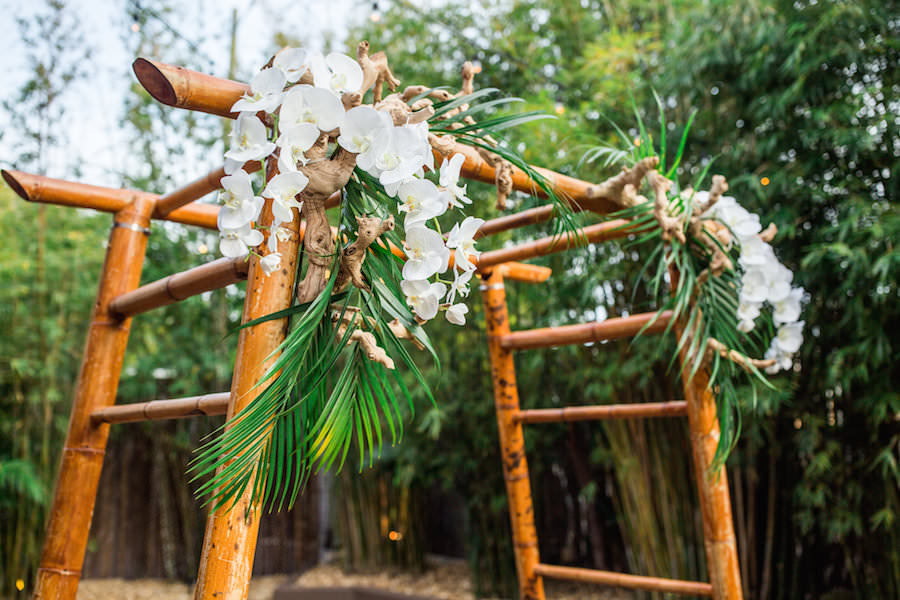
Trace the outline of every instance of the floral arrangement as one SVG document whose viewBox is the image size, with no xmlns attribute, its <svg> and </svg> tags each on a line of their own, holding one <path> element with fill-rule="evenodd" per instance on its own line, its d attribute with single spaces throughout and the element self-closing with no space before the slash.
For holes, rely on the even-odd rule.
<svg viewBox="0 0 900 600">
<path fill-rule="evenodd" d="M 713 175 L 709 190 L 701 190 L 712 163 L 706 165 L 691 186 L 680 189 L 676 176 L 694 116 L 686 123 L 676 154 L 667 165 L 665 119 L 661 117 L 658 152 L 651 137 L 638 115 L 640 136 L 634 139 L 617 129 L 628 150 L 605 146 L 594 147 L 584 157 L 589 162 L 605 156 L 605 165 L 626 162 L 623 172 L 602 184 L 605 193 L 621 208 L 609 218 L 624 218 L 635 244 L 649 244 L 649 251 L 644 259 L 650 268 L 647 281 L 659 307 L 658 318 L 666 311 L 673 313 L 667 328 L 677 332 L 677 347 L 672 363 L 681 358 L 681 368 L 689 370 L 690 378 L 704 370 L 716 397 L 721 432 L 716 459 L 723 462 L 736 441 L 740 430 L 740 404 L 754 404 L 758 385 L 774 388 L 766 376 L 801 367 L 793 359 L 803 343 L 803 323 L 800 319 L 805 291 L 799 287 L 792 287 L 793 273 L 778 260 L 771 244 L 778 230 L 773 223 L 763 228 L 759 216 L 742 207 L 734 197 L 725 196 L 729 186 L 722 175 Z M 739 391 L 738 385 L 743 380 L 750 384 L 751 396 Z"/>
<path fill-rule="evenodd" d="M 435 114 L 433 110 L 414 110 L 396 100 L 360 106 L 361 93 L 377 82 L 366 81 L 360 63 L 343 54 L 308 53 L 298 48 L 287 48 L 275 56 L 271 66 L 259 71 L 250 84 L 251 90 L 231 108 L 240 114 L 232 133 L 232 146 L 225 154 L 225 170 L 220 197 L 224 205 L 219 214 L 220 250 L 225 257 L 239 258 L 256 253 L 266 274 L 281 268 L 279 245 L 290 235 L 283 226 L 303 210 L 304 201 L 297 201 L 317 172 L 316 164 L 325 160 L 323 152 L 331 139 L 338 145 L 339 162 L 348 176 L 354 166 L 376 179 L 386 194 L 397 199 L 397 209 L 405 215 L 403 245 L 407 253 L 401 287 L 419 320 L 428 322 L 443 308 L 450 323 L 465 325 L 466 304 L 453 302 L 469 293 L 468 284 L 476 267 L 469 259 L 479 255 L 473 238 L 484 220 L 469 216 L 452 226 L 446 240 L 431 225 L 450 208 L 463 209 L 471 203 L 459 181 L 464 155 L 456 154 L 440 166 L 439 186 L 423 175 L 435 169 L 427 119 Z M 254 194 L 249 174 L 242 169 L 249 161 L 261 161 L 276 157 L 278 173 L 269 179 L 259 196 Z M 262 209 L 264 197 L 272 200 L 274 219 L 264 250 L 262 232 L 252 228 Z M 452 281 L 429 281 L 452 270 Z M 269 127 L 257 113 L 271 117 Z M 312 84 L 303 83 L 303 77 L 311 75 Z M 384 221 L 382 227 L 392 227 L 392 221 Z M 353 284 L 366 286 L 356 277 Z"/>
<path fill-rule="evenodd" d="M 459 180 L 466 147 L 494 168 L 498 207 L 503 208 L 512 189 L 512 166 L 522 168 L 556 203 L 562 226 L 574 231 L 570 208 L 559 200 L 541 176 L 497 140 L 500 130 L 546 116 L 535 112 L 490 117 L 490 110 L 517 99 L 483 100 L 497 90 L 472 88 L 476 69 L 468 62 L 462 68 L 462 87 L 457 93 L 415 85 L 401 91 L 383 52 L 369 54 L 368 42 L 361 42 L 355 59 L 338 53 L 324 55 L 297 48 L 284 48 L 252 79 L 249 91 L 231 107 L 238 114 L 226 152 L 218 221 L 221 254 L 237 260 L 256 255 L 265 274 L 295 266 L 297 255 L 303 259 L 294 307 L 241 325 L 246 328 L 270 319 L 293 317 L 290 331 L 266 377 L 264 391 L 215 438 L 204 445 L 191 467 L 196 479 L 205 479 L 198 491 L 216 504 L 236 500 L 249 485 L 258 499 L 290 505 L 310 473 L 343 462 L 355 442 L 361 463 L 379 453 L 386 424 L 393 443 L 402 435 L 401 399 L 413 407 L 413 398 L 394 366 L 402 363 L 433 402 L 430 390 L 402 340 L 428 352 L 440 364 L 422 325 L 442 312 L 450 323 L 464 326 L 468 309 L 465 302 L 479 253 L 474 239 L 484 220 L 464 213 L 472 204 Z M 260 228 L 265 199 L 271 200 L 271 226 Z M 334 232 L 325 210 L 340 207 L 340 223 Z M 264 165 L 265 180 L 252 175 Z M 300 217 L 306 222 L 300 247 Z M 382 97 L 385 83 L 393 93 Z"/>
</svg>

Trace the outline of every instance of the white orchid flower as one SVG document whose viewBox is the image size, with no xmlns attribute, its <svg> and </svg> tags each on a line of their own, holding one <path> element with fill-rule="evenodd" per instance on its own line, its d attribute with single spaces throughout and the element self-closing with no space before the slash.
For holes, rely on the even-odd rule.
<svg viewBox="0 0 900 600">
<path fill-rule="evenodd" d="M 737 316 L 739 320 L 737 327 L 739 331 L 746 333 L 753 330 L 755 326 L 755 319 L 759 317 L 762 304 L 761 302 L 754 302 L 746 300 L 742 293 L 737 311 Z"/>
<path fill-rule="evenodd" d="M 464 204 L 471 204 L 471 200 L 466 197 L 466 186 L 458 186 L 461 168 L 465 161 L 465 156 L 460 153 L 456 153 L 448 160 L 444 160 L 440 168 L 439 184 L 446 189 L 448 196 L 448 201 L 450 205 L 462 209 Z"/>
<path fill-rule="evenodd" d="M 219 211 L 217 219 L 219 229 L 236 229 L 257 219 L 263 204 L 263 198 L 254 195 L 248 173 L 242 170 L 236 170 L 234 174 L 223 177 L 220 182 L 223 188 L 218 197 L 224 204 Z"/>
<path fill-rule="evenodd" d="M 263 242 L 263 236 L 261 232 L 252 228 L 248 223 L 238 228 L 232 229 L 225 229 L 220 231 L 220 250 L 223 256 L 230 258 L 237 258 L 247 256 L 250 247 L 255 247 Z"/>
<path fill-rule="evenodd" d="M 426 179 L 412 178 L 399 186 L 398 198 L 401 203 L 397 209 L 402 212 L 406 212 L 405 225 L 406 230 L 445 213 L 448 205 L 441 199 L 439 190 L 434 183 Z"/>
<path fill-rule="evenodd" d="M 804 292 L 804 288 L 792 288 L 787 296 L 781 300 L 774 303 L 773 320 L 776 325 L 791 323 L 799 319 L 801 312 L 801 302 Z"/>
<path fill-rule="evenodd" d="M 270 227 L 270 234 L 267 241 L 267 246 L 271 253 L 278 251 L 278 243 L 289 241 L 293 233 L 289 229 L 281 226 L 281 222 L 275 217 L 271 226 Z M 302 206 L 302 203 L 298 203 Z"/>
<path fill-rule="evenodd" d="M 375 110 L 372 106 L 362 105 L 353 108 L 346 112 L 340 135 L 337 140 L 338 144 L 347 151 L 358 154 L 357 164 L 360 168 L 377 176 L 378 172 L 372 173 L 378 154 L 383 153 L 390 144 L 393 126 L 389 115 Z"/>
<path fill-rule="evenodd" d="M 452 304 L 455 300 L 457 294 L 463 297 L 467 297 L 470 291 L 469 287 L 469 283 L 474 273 L 474 269 L 469 271 L 455 271 L 454 280 L 451 285 L 447 297 L 447 301 Z"/>
<path fill-rule="evenodd" d="M 740 294 L 741 302 L 761 303 L 765 301 L 768 293 L 768 279 L 765 271 L 759 267 L 755 267 L 746 270 L 743 275 Z"/>
<path fill-rule="evenodd" d="M 238 117 L 231 134 L 232 140 L 232 146 L 225 154 L 225 158 L 233 160 L 242 165 L 248 161 L 261 160 L 270 155 L 275 148 L 275 144 L 268 141 L 266 127 L 255 115 L 243 114 Z"/>
<path fill-rule="evenodd" d="M 762 240 L 758 236 L 754 235 L 740 241 L 740 247 L 741 252 L 739 260 L 740 265 L 746 269 L 752 266 L 761 266 L 778 262 L 772 246 Z"/>
<path fill-rule="evenodd" d="M 422 319 L 429 320 L 435 317 L 438 311 L 440 301 L 446 290 L 446 286 L 441 283 L 431 283 L 426 280 L 402 280 L 400 284 L 403 292 L 416 315 Z"/>
<path fill-rule="evenodd" d="M 755 236 L 761 231 L 761 223 L 758 215 L 751 213 L 735 202 L 721 206 L 717 203 L 716 217 L 731 230 L 736 237 L 742 241 Z"/>
<path fill-rule="evenodd" d="M 466 321 L 465 315 L 467 314 L 469 310 L 467 305 L 463 303 L 458 303 L 448 307 L 446 314 L 446 318 L 450 323 L 461 326 L 465 325 Z"/>
<path fill-rule="evenodd" d="M 771 265 L 767 272 L 766 300 L 774 305 L 788 297 L 791 291 L 791 283 L 793 276 L 792 271 L 777 261 Z"/>
<path fill-rule="evenodd" d="M 775 359 L 776 363 L 764 369 L 767 374 L 775 374 L 782 370 L 790 370 L 793 365 L 793 354 L 785 352 L 779 349 L 774 341 L 763 357 L 769 359 Z"/>
<path fill-rule="evenodd" d="M 282 131 L 286 131 L 295 125 L 302 123 L 314 123 L 321 131 L 331 131 L 341 126 L 343 122 L 345 113 L 343 105 L 339 99 L 326 90 L 302 84 L 293 87 L 286 93 L 282 104 L 279 119 L 279 126 Z"/>
<path fill-rule="evenodd" d="M 269 113 L 274 112 L 281 103 L 284 94 L 283 89 L 286 82 L 285 74 L 280 69 L 274 68 L 267 68 L 258 72 L 251 81 L 251 91 L 240 98 L 231 108 L 231 112 L 245 112 L 256 113 L 262 111 Z"/>
<path fill-rule="evenodd" d="M 792 354 L 798 351 L 802 344 L 803 338 L 802 332 L 805 321 L 797 321 L 799 322 L 787 323 L 779 327 L 778 331 L 773 341 L 773 345 L 782 352 Z"/>
<path fill-rule="evenodd" d="M 716 203 L 701 215 L 701 217 L 707 219 L 718 218 L 720 211 L 729 209 L 737 205 L 737 201 L 734 197 L 726 196 L 722 196 Z M 709 191 L 697 191 L 694 196 L 694 203 L 703 202 L 708 201 Z"/>
<path fill-rule="evenodd" d="M 306 51 L 301 48 L 286 48 L 276 55 L 273 62 L 273 66 L 284 74 L 288 83 L 294 83 L 300 79 L 308 69 L 308 56 Z"/>
<path fill-rule="evenodd" d="M 318 52 L 309 57 L 310 69 L 313 75 L 314 82 L 316 87 L 328 90 L 339 97 L 346 92 L 356 92 L 363 84 L 363 72 L 357 61 L 346 55 L 339 53 L 331 53 L 325 58 Z"/>
<path fill-rule="evenodd" d="M 297 171 L 297 161 L 306 166 L 308 160 L 304 153 L 314 145 L 319 136 L 319 128 L 313 123 L 298 123 L 283 131 L 276 142 L 280 150 L 278 163 L 279 171 L 283 173 Z"/>
<path fill-rule="evenodd" d="M 295 172 L 279 173 L 270 180 L 263 191 L 262 195 L 273 200 L 272 209 L 274 218 L 283 223 L 293 222 L 293 208 L 301 209 L 303 203 L 297 201 L 295 197 L 307 186 L 309 180 L 302 172 Z"/>
<path fill-rule="evenodd" d="M 455 264 L 458 269 L 470 271 L 476 269 L 476 266 L 469 261 L 470 257 L 478 257 L 481 253 L 475 249 L 475 244 L 474 237 L 485 221 L 482 219 L 468 216 L 460 223 L 456 223 L 448 234 L 448 238 L 446 244 L 448 248 L 455 249 Z"/>
<path fill-rule="evenodd" d="M 415 130 L 405 127 L 393 127 L 389 143 L 379 148 L 379 152 L 376 156 L 375 167 L 378 171 L 381 185 L 387 185 L 403 181 L 413 176 L 423 165 L 425 160 L 419 140 L 418 134 Z"/>
<path fill-rule="evenodd" d="M 280 252 L 271 252 L 259 260 L 259 264 L 263 271 L 267 276 L 270 275 L 281 267 L 281 262 L 282 258 Z"/>
<path fill-rule="evenodd" d="M 450 252 L 445 246 L 441 235 L 435 231 L 422 226 L 416 226 L 406 231 L 407 260 L 403 267 L 402 272 L 404 279 L 413 280 L 424 280 L 437 273 L 443 273 L 448 267 Z"/>
</svg>

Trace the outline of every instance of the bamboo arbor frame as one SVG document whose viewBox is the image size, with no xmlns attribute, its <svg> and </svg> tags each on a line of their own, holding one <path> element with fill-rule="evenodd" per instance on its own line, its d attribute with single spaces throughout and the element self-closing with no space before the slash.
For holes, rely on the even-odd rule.
<svg viewBox="0 0 900 600">
<path fill-rule="evenodd" d="M 482 281 L 500 441 L 522 599 L 544 600 L 543 577 L 559 578 L 733 600 L 742 597 L 727 480 L 723 469 L 710 471 L 719 431 L 714 400 L 702 376 L 683 380 L 686 401 L 641 405 L 620 405 L 520 411 L 512 351 L 632 336 L 651 320 L 652 315 L 637 315 L 603 322 L 522 332 L 510 331 L 505 294 L 505 280 L 541 283 L 551 275 L 548 268 L 514 262 L 569 249 L 573 243 L 547 237 L 514 247 L 482 253 L 477 265 Z M 224 170 L 217 169 L 165 195 L 75 183 L 11 170 L 2 172 L 3 178 L 24 200 L 112 212 L 113 224 L 71 415 L 33 597 L 75 600 L 110 424 L 227 413 L 229 419 L 253 400 L 262 388 L 254 389 L 286 334 L 287 320 L 271 321 L 241 330 L 231 392 L 114 407 L 131 316 L 245 279 L 247 284 L 242 323 L 289 306 L 302 224 L 296 219 L 285 269 L 263 278 L 256 257 L 244 262 L 223 259 L 173 275 L 138 288 L 152 218 L 216 230 L 217 206 L 195 201 L 218 188 Z M 539 559 L 522 424 L 592 419 L 687 415 L 689 420 L 697 485 L 699 492 L 710 583 L 690 582 L 542 564 Z M 261 508 L 246 495 L 228 510 L 221 508 L 209 514 L 195 598 L 247 598 Z M 139 81 L 156 100 L 171 106 L 235 119 L 229 108 L 249 87 L 245 84 L 218 78 L 139 57 L 132 66 Z M 576 209 L 605 214 L 617 208 L 602 187 L 538 167 L 559 196 Z M 551 219 L 554 207 L 547 205 L 487 221 L 478 232 L 481 237 Z M 490 183 L 494 181 L 494 169 L 469 147 L 457 145 L 466 158 L 461 176 Z M 629 235 L 625 222 L 612 221 L 586 227 L 580 232 L 589 243 L 597 243 Z M 513 169 L 513 188 L 538 196 L 543 194 L 524 172 Z M 265 226 L 271 219 L 271 201 L 267 199 L 260 221 Z M 665 330 L 668 314 L 649 327 L 651 333 Z M 247 167 L 256 171 L 263 166 L 256 162 Z"/>
</svg>

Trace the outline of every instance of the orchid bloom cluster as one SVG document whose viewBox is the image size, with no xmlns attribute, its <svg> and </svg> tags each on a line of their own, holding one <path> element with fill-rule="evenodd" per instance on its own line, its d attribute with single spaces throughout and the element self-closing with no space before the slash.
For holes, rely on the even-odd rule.
<svg viewBox="0 0 900 600">
<path fill-rule="evenodd" d="M 747 333 L 755 329 L 755 322 L 765 305 L 771 306 L 773 320 L 778 329 L 765 355 L 765 359 L 774 359 L 775 363 L 765 370 L 771 374 L 792 368 L 794 355 L 802 345 L 804 321 L 799 321 L 804 290 L 800 287 L 792 287 L 793 273 L 778 260 L 771 245 L 763 239 L 759 215 L 747 211 L 733 197 L 723 196 L 701 217 L 716 220 L 727 226 L 739 243 L 740 253 L 738 261 L 741 268 L 741 283 L 737 313 L 739 331 Z M 707 202 L 706 192 L 697 192 L 697 198 L 702 202 Z"/>
<path fill-rule="evenodd" d="M 258 254 L 261 267 L 268 275 L 281 267 L 280 245 L 291 233 L 281 225 L 291 222 L 304 203 L 296 198 L 311 181 L 300 169 L 312 161 L 305 155 L 315 144 L 332 141 L 348 152 L 356 154 L 356 166 L 378 180 L 388 195 L 397 198 L 399 211 L 405 213 L 404 229 L 407 260 L 403 267 L 401 288 L 417 317 L 424 322 L 435 317 L 442 307 L 449 322 L 463 326 L 468 307 L 456 299 L 467 296 L 475 266 L 470 259 L 479 255 L 473 238 L 484 221 L 470 216 L 453 226 L 446 238 L 428 225 L 452 207 L 461 209 L 471 203 L 459 181 L 464 156 L 457 153 L 439 167 L 439 185 L 424 177 L 425 169 L 435 171 L 427 121 L 396 125 L 391 113 L 366 104 L 346 109 L 342 99 L 345 93 L 363 92 L 364 73 L 355 59 L 335 52 L 325 56 L 294 47 L 278 52 L 269 68 L 263 69 L 252 78 L 249 91 L 231 107 L 239 115 L 232 132 L 232 146 L 225 154 L 226 162 L 220 198 L 224 205 L 219 213 L 220 249 L 224 256 L 234 258 Z M 251 161 L 263 161 L 277 152 L 279 173 L 270 179 L 258 197 L 254 192 L 245 164 Z M 263 251 L 264 235 L 252 225 L 259 217 L 265 198 L 272 199 L 273 224 Z M 440 281 L 440 276 L 452 270 L 452 280 Z M 266 112 L 265 123 L 257 114 Z M 271 136 L 266 122 L 272 124 Z"/>
</svg>

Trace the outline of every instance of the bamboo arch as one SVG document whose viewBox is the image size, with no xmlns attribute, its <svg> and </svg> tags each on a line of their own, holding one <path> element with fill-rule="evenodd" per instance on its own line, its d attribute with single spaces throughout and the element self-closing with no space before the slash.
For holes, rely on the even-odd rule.
<svg viewBox="0 0 900 600">
<path fill-rule="evenodd" d="M 511 332 L 506 312 L 505 280 L 542 284 L 551 276 L 550 269 L 516 261 L 570 249 L 571 243 L 547 237 L 510 248 L 483 252 L 477 264 L 485 304 L 495 403 L 522 599 L 543 600 L 543 577 L 585 581 L 641 589 L 710 596 L 718 600 L 742 598 L 729 491 L 723 468 L 710 472 L 720 430 L 714 400 L 702 375 L 683 382 L 685 401 L 659 404 L 597 406 L 550 410 L 519 410 L 512 352 L 518 350 L 634 336 L 649 320 L 650 314 L 610 319 L 604 322 L 528 331 Z M 167 194 L 100 187 L 11 170 L 1 172 L 6 183 L 26 201 L 92 209 L 113 214 L 113 223 L 74 401 L 33 597 L 75 600 L 110 424 L 227 413 L 229 419 L 259 393 L 255 386 L 272 360 L 265 361 L 285 337 L 286 321 L 270 321 L 240 332 L 231 391 L 197 397 L 114 406 L 132 316 L 243 280 L 247 286 L 242 323 L 290 306 L 294 270 L 290 261 L 283 270 L 264 278 L 255 258 L 249 262 L 221 259 L 138 287 L 152 220 L 164 220 L 214 230 L 219 207 L 195 201 L 218 188 L 224 170 L 219 168 Z M 540 563 L 522 431 L 523 424 L 606 418 L 688 416 L 710 583 L 692 582 L 549 565 Z M 234 507 L 213 511 L 208 518 L 195 598 L 247 598 L 261 508 L 246 493 Z M 249 86 L 139 57 L 132 66 L 139 81 L 157 101 L 173 107 L 235 118 L 230 108 Z M 603 215 L 616 209 L 610 195 L 614 178 L 597 185 L 537 167 L 559 195 L 575 209 Z M 546 221 L 553 216 L 553 206 L 547 205 L 486 221 L 479 231 L 481 237 Z M 494 169 L 466 145 L 456 148 L 466 156 L 461 175 L 474 180 L 494 182 Z M 581 232 L 588 243 L 599 243 L 630 234 L 623 221 L 608 221 L 585 227 Z M 541 196 L 537 186 L 524 172 L 514 169 L 512 177 L 515 190 Z M 284 254 L 295 259 L 303 228 L 298 219 L 292 248 Z M 651 327 L 650 333 L 665 330 L 666 316 Z M 271 220 L 271 210 L 265 207 L 260 221 L 265 227 Z"/>
</svg>

